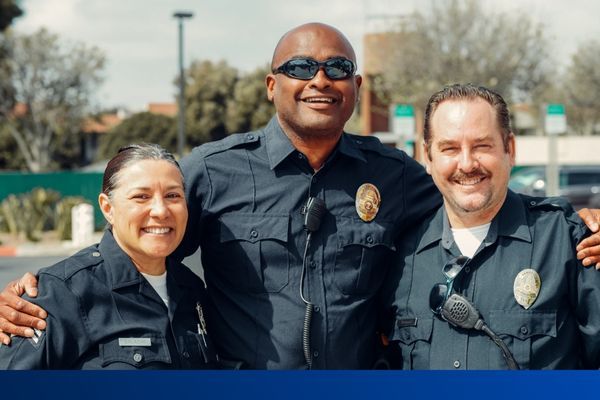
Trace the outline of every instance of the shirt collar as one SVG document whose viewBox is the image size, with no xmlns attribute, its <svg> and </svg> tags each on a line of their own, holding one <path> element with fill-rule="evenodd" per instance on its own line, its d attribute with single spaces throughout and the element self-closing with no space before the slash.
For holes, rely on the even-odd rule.
<svg viewBox="0 0 600 400">
<path fill-rule="evenodd" d="M 526 215 L 525 205 L 519 196 L 510 190 L 508 190 L 507 196 L 499 212 L 493 219 L 489 230 L 484 242 L 485 247 L 497 241 L 498 236 L 503 236 L 510 237 L 528 242 L 531 242 L 531 235 Z M 441 206 L 434 215 L 419 242 L 416 252 L 418 253 L 432 244 L 442 241 L 442 246 L 446 249 L 450 249 L 454 241 L 445 208 Z"/>
<path fill-rule="evenodd" d="M 269 160 L 269 164 L 271 171 L 275 168 L 285 159 L 296 150 L 292 143 L 279 124 L 276 114 L 268 123 L 264 130 L 265 134 L 266 149 Z M 366 162 L 366 159 L 359 147 L 361 143 L 360 139 L 352 139 L 348 134 L 343 133 L 337 147 L 332 155 L 338 152 L 347 156 Z"/>
<path fill-rule="evenodd" d="M 98 247 L 100 254 L 104 261 L 104 266 L 107 270 L 110 277 L 112 289 L 116 289 L 139 284 L 142 280 L 142 276 L 137 269 L 129 257 L 120 247 L 117 243 L 111 231 L 107 229 L 103 236 Z M 176 282 L 178 286 L 191 286 L 181 273 L 179 263 L 174 262 L 167 258 L 167 266 L 168 278 L 172 278 Z"/>
</svg>

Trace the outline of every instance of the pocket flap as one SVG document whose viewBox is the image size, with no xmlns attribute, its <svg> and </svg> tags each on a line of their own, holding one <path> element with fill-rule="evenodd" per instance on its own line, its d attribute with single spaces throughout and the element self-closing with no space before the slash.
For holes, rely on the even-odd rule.
<svg viewBox="0 0 600 400">
<path fill-rule="evenodd" d="M 242 240 L 254 243 L 261 240 L 276 240 L 287 243 L 288 239 L 289 215 L 255 214 L 236 213 L 223 215 L 219 218 L 220 224 L 220 238 L 221 242 L 225 242 Z"/>
<path fill-rule="evenodd" d="M 433 324 L 433 318 L 428 317 L 426 318 L 418 318 L 396 317 L 394 330 L 390 339 L 402 342 L 403 344 L 408 345 L 417 341 L 429 341 L 431 337 Z"/>
<path fill-rule="evenodd" d="M 154 362 L 171 363 L 171 359 L 168 348 L 167 342 L 165 337 L 158 337 L 154 336 L 149 338 L 151 346 L 121 345 L 118 338 L 99 344 L 99 354 L 102 360 L 102 367 L 116 362 L 125 363 L 140 368 L 150 363 Z"/>
<path fill-rule="evenodd" d="M 538 335 L 556 337 L 556 311 L 525 311 L 513 311 L 498 310 L 496 311 L 491 311 L 488 325 L 497 335 L 509 335 L 523 340 Z"/>
<path fill-rule="evenodd" d="M 350 218 L 339 218 L 336 220 L 337 226 L 337 231 L 339 248 L 351 245 L 359 245 L 367 247 L 372 247 L 382 245 L 387 247 L 392 250 L 395 250 L 393 234 L 393 230 L 390 225 L 378 223 L 373 221 L 368 223 L 358 219 Z"/>
</svg>

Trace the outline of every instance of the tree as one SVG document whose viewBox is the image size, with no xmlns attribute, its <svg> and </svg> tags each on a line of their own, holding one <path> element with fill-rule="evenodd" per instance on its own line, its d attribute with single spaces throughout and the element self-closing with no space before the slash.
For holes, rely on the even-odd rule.
<svg viewBox="0 0 600 400">
<path fill-rule="evenodd" d="M 236 83 L 233 93 L 233 97 L 227 102 L 227 112 L 226 127 L 229 133 L 238 132 L 244 132 L 257 129 L 267 124 L 270 119 L 275 113 L 275 109 L 272 103 L 267 98 L 265 83 L 265 77 L 270 71 L 270 66 L 266 65 L 258 68 L 254 71 L 240 77 Z"/>
<path fill-rule="evenodd" d="M 14 0 L 0 0 L 0 32 L 4 31 L 12 22 L 16 18 L 22 15 L 23 12 Z"/>
<path fill-rule="evenodd" d="M 186 72 L 186 86 L 185 90 L 186 106 L 186 133 L 188 146 L 196 146 L 205 142 L 222 138 L 227 134 L 226 122 L 227 114 L 227 102 L 231 97 L 238 79 L 238 73 L 236 69 L 229 66 L 224 60 L 217 63 L 209 61 L 194 61 Z"/>
<path fill-rule="evenodd" d="M 597 66 L 600 65 L 600 42 L 593 40 L 584 43 L 578 47 L 577 51 L 572 57 L 571 62 L 567 69 L 566 75 L 564 81 L 564 89 L 567 99 L 567 114 L 569 125 L 575 132 L 586 135 L 600 133 L 600 71 Z"/>
<path fill-rule="evenodd" d="M 98 154 L 99 159 L 109 159 L 113 157 L 121 147 L 134 143 L 156 143 L 160 145 L 171 152 L 175 152 L 177 144 L 177 137 L 175 120 L 171 117 L 163 115 L 146 112 L 142 112 L 133 115 L 123 121 L 101 137 Z"/>
<path fill-rule="evenodd" d="M 380 99 L 387 103 L 394 102 L 412 103 L 422 107 L 432 93 L 447 84 L 459 82 L 481 84 L 496 90 L 512 101 L 534 100 L 548 86 L 552 62 L 547 50 L 547 43 L 542 26 L 534 24 L 529 17 L 523 14 L 518 16 L 486 13 L 477 0 L 452 0 L 432 3 L 431 12 L 425 15 L 417 11 L 401 24 L 398 32 L 388 35 L 380 46 L 375 46 L 375 58 L 381 71 L 375 75 L 372 86 Z"/>
<path fill-rule="evenodd" d="M 8 68 L 0 70 L 0 122 L 5 125 L 17 144 L 18 150 L 25 160 L 28 169 L 35 172 L 44 171 L 53 167 L 53 156 L 58 153 L 60 144 L 74 142 L 70 136 L 79 134 L 82 119 L 88 111 L 93 93 L 102 80 L 101 74 L 104 64 L 104 57 L 101 51 L 94 47 L 87 47 L 81 43 L 69 44 L 61 42 L 58 36 L 42 29 L 33 34 L 20 36 L 7 35 L 10 56 L 7 60 Z"/>
</svg>

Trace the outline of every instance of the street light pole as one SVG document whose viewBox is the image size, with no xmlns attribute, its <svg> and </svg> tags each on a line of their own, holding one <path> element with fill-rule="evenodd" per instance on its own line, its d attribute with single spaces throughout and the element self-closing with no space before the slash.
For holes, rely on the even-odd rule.
<svg viewBox="0 0 600 400">
<path fill-rule="evenodd" d="M 193 13 L 189 12 L 179 11 L 173 14 L 173 17 L 178 19 L 178 24 L 179 36 L 178 40 L 179 50 L 179 89 L 178 112 L 178 136 L 177 149 L 180 159 L 183 155 L 185 144 L 185 108 L 184 89 L 185 85 L 184 78 L 183 53 L 183 23 L 184 19 L 193 17 Z"/>
</svg>

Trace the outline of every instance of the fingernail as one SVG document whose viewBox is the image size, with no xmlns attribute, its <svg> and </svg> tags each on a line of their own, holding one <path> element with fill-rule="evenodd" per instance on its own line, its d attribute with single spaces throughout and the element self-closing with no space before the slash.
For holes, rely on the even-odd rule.
<svg viewBox="0 0 600 400">
<path fill-rule="evenodd" d="M 587 265 L 588 267 L 591 263 L 589 259 L 584 259 L 582 263 L 583 265 L 587 267 Z"/>
<path fill-rule="evenodd" d="M 600 271 L 600 262 L 596 264 L 595 269 Z"/>
<path fill-rule="evenodd" d="M 26 328 L 24 332 L 24 335 L 27 337 L 33 337 L 34 335 L 34 330 L 30 328 Z"/>
<path fill-rule="evenodd" d="M 42 330 L 46 328 L 46 324 L 45 321 L 38 321 L 36 325 L 37 329 L 38 329 Z"/>
</svg>

